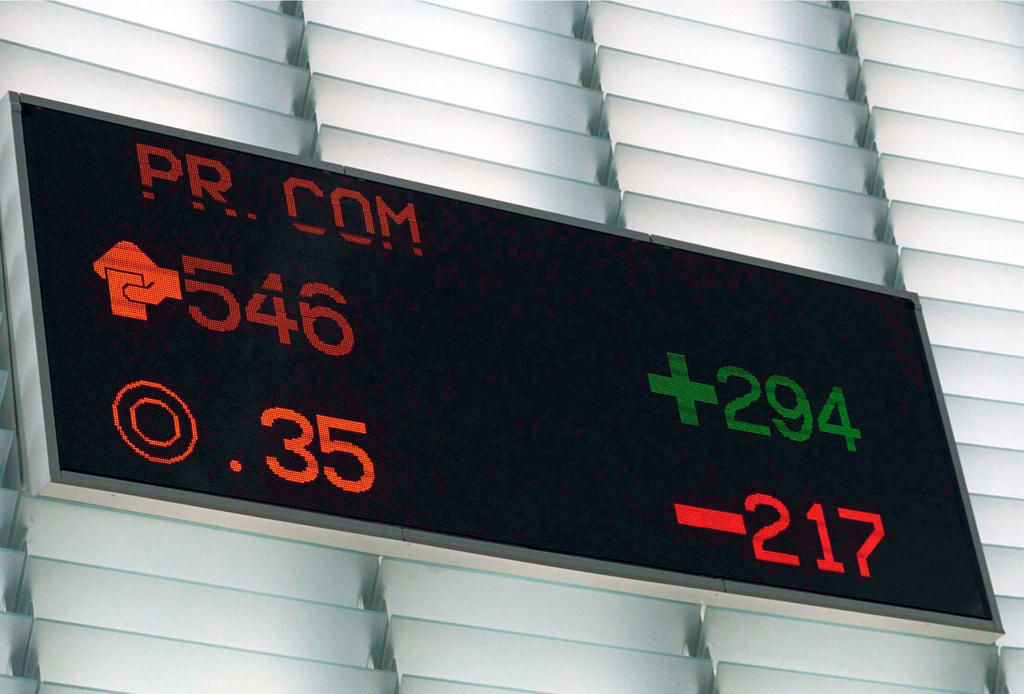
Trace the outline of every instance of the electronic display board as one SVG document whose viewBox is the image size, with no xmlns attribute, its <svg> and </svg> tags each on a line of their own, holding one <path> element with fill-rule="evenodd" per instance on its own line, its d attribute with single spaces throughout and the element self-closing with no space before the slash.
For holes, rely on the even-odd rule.
<svg viewBox="0 0 1024 694">
<path fill-rule="evenodd" d="M 311 523 L 340 518 L 421 535 L 443 546 L 470 540 L 501 556 L 505 547 L 577 559 L 622 576 L 633 566 L 670 583 L 712 578 L 727 589 L 758 595 L 757 587 L 788 589 L 821 602 L 847 600 L 992 624 L 993 603 L 913 295 L 579 224 L 525 210 L 235 147 L 25 103 L 21 119 L 38 293 L 56 451 L 53 476 L 131 482 L 137 490 L 161 489 L 257 503 L 272 517 L 275 507 L 306 512 Z"/>
</svg>

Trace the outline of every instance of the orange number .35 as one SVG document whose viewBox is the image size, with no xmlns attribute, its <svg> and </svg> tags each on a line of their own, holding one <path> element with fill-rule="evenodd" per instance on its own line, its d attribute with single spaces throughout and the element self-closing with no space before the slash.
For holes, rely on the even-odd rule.
<svg viewBox="0 0 1024 694">
<path fill-rule="evenodd" d="M 284 448 L 300 457 L 307 466 L 301 470 L 284 467 L 276 456 L 266 455 L 267 465 L 274 474 L 288 481 L 305 484 L 316 480 L 320 471 L 320 464 L 313 452 L 309 450 L 315 435 L 319 435 L 320 451 L 325 454 L 339 452 L 351 455 L 361 464 L 362 474 L 358 479 L 344 479 L 333 466 L 323 465 L 323 474 L 331 484 L 345 491 L 356 493 L 367 492 L 373 485 L 375 477 L 374 465 L 368 453 L 362 448 L 350 442 L 332 438 L 332 432 L 340 431 L 366 435 L 366 425 L 361 422 L 322 415 L 315 415 L 316 427 L 303 415 L 291 409 L 280 407 L 270 407 L 261 414 L 261 425 L 271 428 L 278 420 L 285 420 L 293 423 L 299 427 L 299 436 L 283 439 Z"/>
</svg>

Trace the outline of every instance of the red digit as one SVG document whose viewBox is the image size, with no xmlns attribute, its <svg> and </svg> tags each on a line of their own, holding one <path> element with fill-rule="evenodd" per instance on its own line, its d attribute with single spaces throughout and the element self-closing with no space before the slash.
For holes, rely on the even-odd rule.
<svg viewBox="0 0 1024 694">
<path fill-rule="evenodd" d="M 268 297 L 268 295 L 258 292 L 253 294 L 246 307 L 246 318 L 252 323 L 276 327 L 280 344 L 290 344 L 290 331 L 298 329 L 298 322 L 287 316 L 283 297 L 279 296 L 270 297 L 272 301 L 273 313 L 265 313 L 260 310 Z M 262 286 L 266 290 L 281 292 L 283 289 L 280 275 L 276 273 L 270 273 Z"/>
<path fill-rule="evenodd" d="M 282 419 L 292 422 L 300 428 L 300 434 L 296 437 L 283 439 L 284 448 L 302 458 L 306 463 L 306 467 L 300 471 L 284 467 L 276 457 L 267 455 L 266 460 L 268 467 L 278 476 L 288 481 L 299 483 L 308 483 L 314 481 L 319 473 L 317 460 L 311 451 L 307 448 L 314 438 L 314 429 L 308 419 L 296 411 L 280 407 L 273 407 L 265 410 L 261 416 L 261 424 L 266 427 L 272 427 L 275 422 Z"/>
<path fill-rule="evenodd" d="M 348 321 L 337 311 L 326 306 L 313 306 L 308 302 L 300 301 L 299 306 L 303 332 L 309 341 L 316 349 L 332 356 L 339 356 L 347 354 L 351 351 L 354 345 L 354 332 Z M 300 291 L 300 295 L 305 298 L 321 295 L 329 297 L 339 304 L 346 304 L 344 296 L 333 288 L 325 284 L 317 282 L 310 282 L 303 285 Z M 315 330 L 315 324 L 318 319 L 332 320 L 339 328 L 341 332 L 341 340 L 336 343 L 328 343 L 321 339 Z"/>
<path fill-rule="evenodd" d="M 845 573 L 845 568 L 843 564 L 834 560 L 831 544 L 826 525 L 823 510 L 820 503 L 815 503 L 807 513 L 807 518 L 816 523 L 823 554 L 823 558 L 817 560 L 817 565 L 820 570 L 841 573 Z"/>
<path fill-rule="evenodd" d="M 863 544 L 857 551 L 856 555 L 860 574 L 864 577 L 870 577 L 867 559 L 881 541 L 885 533 L 880 515 L 873 513 L 854 510 L 840 507 L 837 511 L 840 518 L 866 523 L 872 525 L 873 529 Z"/>
<path fill-rule="evenodd" d="M 790 525 L 790 515 L 788 509 L 781 501 L 767 494 L 755 493 L 748 496 L 745 501 L 745 509 L 749 512 L 761 505 L 771 506 L 779 515 L 779 519 L 758 531 L 753 535 L 752 542 L 755 558 L 759 560 L 790 565 L 799 566 L 800 561 L 798 556 L 764 549 L 765 541 L 778 535 Z"/>
<path fill-rule="evenodd" d="M 365 423 L 321 415 L 316 415 L 321 450 L 325 453 L 342 452 L 354 456 L 362 466 L 362 473 L 359 479 L 355 480 L 344 479 L 338 475 L 336 470 L 332 467 L 324 465 L 324 474 L 331 483 L 341 489 L 349 492 L 358 493 L 368 491 L 373 485 L 375 478 L 374 464 L 366 451 L 360 447 L 347 441 L 335 440 L 331 438 L 331 430 L 334 429 L 361 434 L 367 433 Z"/>
<path fill-rule="evenodd" d="M 199 292 L 206 292 L 218 296 L 225 303 L 227 310 L 227 315 L 221 319 L 212 318 L 204 314 L 197 306 L 189 305 L 189 314 L 199 324 L 209 329 L 220 332 L 227 332 L 235 329 L 239 324 L 241 316 L 239 302 L 227 288 L 219 285 L 186 278 L 184 282 L 185 291 L 190 293 Z M 183 269 L 186 275 L 194 275 L 199 270 L 228 275 L 233 275 L 233 269 L 230 264 L 184 255 L 182 259 Z"/>
</svg>

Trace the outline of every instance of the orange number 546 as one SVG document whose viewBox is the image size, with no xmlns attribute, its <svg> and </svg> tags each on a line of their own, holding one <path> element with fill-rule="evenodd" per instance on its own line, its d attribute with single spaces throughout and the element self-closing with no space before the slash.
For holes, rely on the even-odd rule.
<svg viewBox="0 0 1024 694">
<path fill-rule="evenodd" d="M 283 466 L 276 456 L 266 455 L 266 462 L 271 471 L 284 480 L 299 483 L 310 483 L 319 477 L 320 465 L 315 455 L 309 448 L 313 441 L 315 434 L 319 436 L 320 451 L 325 454 L 339 452 L 354 456 L 361 465 L 362 473 L 358 479 L 348 479 L 341 477 L 333 467 L 323 464 L 323 473 L 330 483 L 345 491 L 356 493 L 366 492 L 372 487 L 375 477 L 373 461 L 364 449 L 350 442 L 331 438 L 335 430 L 366 435 L 366 425 L 361 422 L 316 414 L 316 431 L 308 418 L 293 410 L 281 407 L 270 407 L 261 414 L 261 425 L 271 427 L 279 420 L 291 421 L 299 427 L 299 436 L 283 439 L 284 448 L 300 457 L 307 465 L 302 469 L 292 469 Z"/>
</svg>

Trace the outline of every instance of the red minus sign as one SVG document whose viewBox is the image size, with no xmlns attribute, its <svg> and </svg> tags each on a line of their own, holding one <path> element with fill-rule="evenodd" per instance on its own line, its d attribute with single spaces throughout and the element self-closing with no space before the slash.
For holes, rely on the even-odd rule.
<svg viewBox="0 0 1024 694">
<path fill-rule="evenodd" d="M 746 535 L 746 530 L 744 520 L 741 514 L 716 510 L 681 504 L 674 504 L 678 523 L 684 525 L 715 530 L 737 534 Z"/>
</svg>

